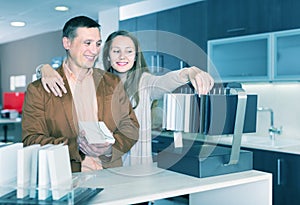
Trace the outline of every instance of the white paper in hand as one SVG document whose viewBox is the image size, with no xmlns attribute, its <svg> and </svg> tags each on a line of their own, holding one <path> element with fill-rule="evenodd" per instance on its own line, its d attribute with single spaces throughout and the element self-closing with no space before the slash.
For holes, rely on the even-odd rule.
<svg viewBox="0 0 300 205">
<path fill-rule="evenodd" d="M 99 122 L 94 122 L 80 121 L 79 124 L 80 130 L 84 130 L 87 141 L 91 144 L 103 143 L 108 142 L 113 144 L 115 141 L 115 140 L 112 134 L 105 124 L 105 123 L 101 121 Z"/>
</svg>

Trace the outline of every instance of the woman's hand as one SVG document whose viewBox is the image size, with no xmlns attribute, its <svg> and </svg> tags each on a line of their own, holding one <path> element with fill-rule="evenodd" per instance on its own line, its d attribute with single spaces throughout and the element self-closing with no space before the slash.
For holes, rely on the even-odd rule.
<svg viewBox="0 0 300 205">
<path fill-rule="evenodd" d="M 204 95 L 208 93 L 213 87 L 214 85 L 214 81 L 210 74 L 204 71 L 203 71 L 197 67 L 193 66 L 194 67 L 185 68 L 180 72 L 180 76 L 188 81 L 190 81 L 198 94 L 199 95 L 204 94 Z"/>
<path fill-rule="evenodd" d="M 57 71 L 52 68 L 49 64 L 46 64 L 41 67 L 41 81 L 44 88 L 49 94 L 50 92 L 50 90 L 56 96 L 62 97 L 62 92 L 65 93 L 67 93 L 67 91 L 64 85 L 63 79 L 62 78 Z"/>
</svg>

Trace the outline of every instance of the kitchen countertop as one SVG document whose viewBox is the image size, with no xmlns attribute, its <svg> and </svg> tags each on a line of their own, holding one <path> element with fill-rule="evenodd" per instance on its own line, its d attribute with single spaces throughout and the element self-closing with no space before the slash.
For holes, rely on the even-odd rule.
<svg viewBox="0 0 300 205">
<path fill-rule="evenodd" d="M 198 178 L 159 168 L 154 164 L 152 165 L 139 165 L 128 167 L 123 167 L 113 168 L 92 172 L 81 173 L 81 175 L 94 175 L 83 185 L 87 187 L 104 188 L 104 190 L 90 200 L 87 204 L 130 204 L 156 200 L 183 195 L 190 194 L 190 204 L 198 204 L 201 199 L 201 204 L 205 205 L 214 204 L 221 204 L 220 200 L 225 204 L 251 204 L 270 205 L 272 202 L 272 175 L 264 172 L 253 170 L 204 178 Z"/>
<path fill-rule="evenodd" d="M 269 137 L 261 137 L 250 134 L 246 134 L 242 136 L 241 148 L 248 148 L 280 152 L 294 154 L 300 154 L 300 140 L 296 139 L 288 138 L 281 136 L 276 136 L 275 144 L 274 142 L 273 145 Z M 193 140 L 197 141 L 201 141 L 205 143 L 210 143 L 224 145 L 232 145 L 232 141 L 233 135 L 203 135 L 196 133 L 182 133 L 183 139 Z M 157 135 L 168 137 L 173 137 L 173 132 L 169 131 L 163 132 L 156 131 L 152 131 L 153 136 L 159 136 Z"/>
</svg>

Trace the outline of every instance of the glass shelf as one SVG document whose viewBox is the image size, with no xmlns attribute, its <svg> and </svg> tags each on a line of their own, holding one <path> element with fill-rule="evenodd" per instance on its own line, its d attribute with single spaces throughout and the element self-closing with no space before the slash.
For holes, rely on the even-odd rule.
<svg viewBox="0 0 300 205">
<path fill-rule="evenodd" d="M 102 188 L 94 188 L 84 187 L 84 183 L 88 180 L 96 176 L 92 175 L 88 175 L 80 176 L 82 175 L 77 175 L 73 177 L 72 184 L 64 184 L 58 188 L 40 187 L 29 187 L 31 186 L 23 187 L 18 187 L 15 180 L 5 186 L 0 187 L 0 192 L 2 195 L 0 198 L 0 204 L 24 204 L 29 205 L 27 204 L 56 205 L 62 205 L 69 204 L 67 205 L 80 204 L 84 204 L 91 198 L 96 195 L 104 189 Z M 43 200 L 38 199 L 38 192 L 45 191 L 50 192 L 50 196 Z M 60 199 L 54 200 L 52 194 L 56 192 L 64 193 Z M 17 190 L 22 190 L 23 193 L 27 192 L 26 196 L 22 198 L 17 198 Z"/>
</svg>

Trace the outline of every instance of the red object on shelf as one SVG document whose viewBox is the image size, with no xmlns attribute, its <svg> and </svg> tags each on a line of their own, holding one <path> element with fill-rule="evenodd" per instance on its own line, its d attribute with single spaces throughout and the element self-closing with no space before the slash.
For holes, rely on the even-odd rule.
<svg viewBox="0 0 300 205">
<path fill-rule="evenodd" d="M 25 94 L 25 92 L 4 92 L 3 95 L 3 109 L 12 109 L 17 110 L 21 115 L 22 111 L 22 108 L 24 100 Z"/>
</svg>

